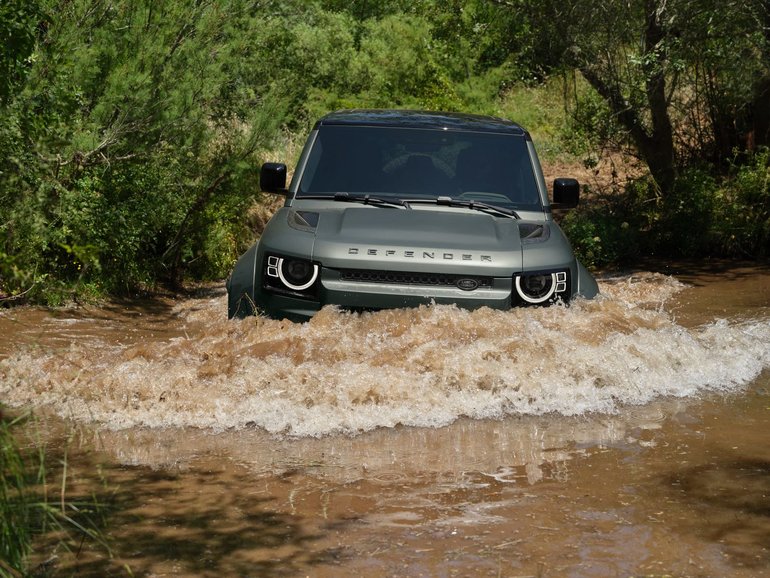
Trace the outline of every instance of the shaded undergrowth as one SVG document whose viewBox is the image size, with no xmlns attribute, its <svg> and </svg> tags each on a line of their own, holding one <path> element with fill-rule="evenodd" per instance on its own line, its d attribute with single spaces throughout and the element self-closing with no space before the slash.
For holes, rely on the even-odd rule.
<svg viewBox="0 0 770 578">
<path fill-rule="evenodd" d="M 642 177 L 602 190 L 588 191 L 588 200 L 577 209 L 565 215 L 561 223 L 580 259 L 589 267 L 617 264 L 626 265 L 647 257 L 686 258 L 718 258 L 767 259 L 770 245 L 770 150 L 764 149 L 752 155 L 736 159 L 727 175 L 719 176 L 705 168 L 690 168 L 679 175 L 671 192 L 663 196 L 649 177 Z"/>
</svg>

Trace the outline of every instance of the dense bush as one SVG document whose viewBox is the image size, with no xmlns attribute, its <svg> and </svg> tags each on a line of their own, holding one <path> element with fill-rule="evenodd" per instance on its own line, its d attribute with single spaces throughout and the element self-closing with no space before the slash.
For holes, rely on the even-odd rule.
<svg viewBox="0 0 770 578">
<path fill-rule="evenodd" d="M 724 252 L 738 256 L 756 258 L 770 258 L 770 149 L 763 149 L 738 166 L 734 165 L 730 177 L 717 189 L 714 200 L 715 216 L 712 226 L 720 244 L 719 248 Z"/>
<path fill-rule="evenodd" d="M 570 240 L 576 255 L 587 267 L 598 267 L 610 264 L 621 264 L 636 258 L 643 250 L 643 244 L 650 231 L 648 220 L 651 216 L 647 213 L 646 182 L 630 184 L 626 193 L 615 191 L 602 194 L 586 190 L 583 195 L 591 198 L 582 200 L 580 207 L 567 213 L 561 221 L 561 226 Z"/>
<path fill-rule="evenodd" d="M 221 277 L 238 253 L 246 209 L 257 195 L 258 152 L 267 146 L 284 118 L 286 96 L 269 84 L 259 84 L 250 76 L 264 67 L 262 55 L 253 53 L 248 36 L 261 21 L 241 4 L 186 3 L 120 2 L 105 4 L 84 0 L 60 2 L 41 0 L 35 8 L 43 20 L 24 21 L 37 37 L 36 48 L 0 111 L 0 156 L 3 160 L 0 193 L 0 291 L 58 303 L 69 292 L 127 291 L 161 281 L 177 284 L 186 276 Z"/>
<path fill-rule="evenodd" d="M 770 247 L 770 151 L 764 149 L 734 165 L 728 176 L 715 175 L 704 168 L 690 168 L 677 177 L 672 192 L 663 196 L 648 176 L 628 183 L 623 189 L 593 196 L 578 209 L 566 215 L 562 224 L 577 253 L 588 265 L 595 266 L 632 261 L 642 255 L 669 257 L 722 256 L 757 259 L 767 258 Z"/>
</svg>

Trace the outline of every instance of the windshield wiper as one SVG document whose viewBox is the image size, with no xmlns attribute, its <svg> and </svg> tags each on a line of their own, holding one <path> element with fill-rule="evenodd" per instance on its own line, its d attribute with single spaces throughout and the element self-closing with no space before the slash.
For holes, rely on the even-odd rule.
<svg viewBox="0 0 770 578">
<path fill-rule="evenodd" d="M 336 192 L 333 196 L 327 195 L 303 195 L 297 199 L 332 200 L 339 202 L 352 202 L 381 207 L 393 207 L 398 206 L 410 209 L 409 202 L 398 198 L 387 199 L 366 194 L 364 195 L 352 195 L 346 192 Z"/>
<path fill-rule="evenodd" d="M 434 199 L 412 199 L 403 202 L 414 203 L 426 203 L 435 204 L 441 206 L 460 207 L 492 214 L 497 214 L 507 216 L 516 219 L 522 219 L 516 211 L 502 207 L 472 200 L 459 200 L 444 196 L 440 196 Z"/>
</svg>

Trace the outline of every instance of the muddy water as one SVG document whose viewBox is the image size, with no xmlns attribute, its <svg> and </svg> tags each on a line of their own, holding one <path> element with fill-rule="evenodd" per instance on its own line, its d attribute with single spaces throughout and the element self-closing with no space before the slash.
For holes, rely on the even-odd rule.
<svg viewBox="0 0 770 578">
<path fill-rule="evenodd" d="M 11 310 L 0 315 L 0 395 L 5 404 L 36 410 L 43 436 L 55 451 L 67 450 L 71 491 L 96 492 L 105 503 L 112 557 L 89 545 L 58 561 L 60 572 L 81 575 L 192 576 L 770 576 L 770 270 L 722 266 L 712 269 L 670 268 L 665 274 L 644 272 L 603 278 L 600 299 L 561 308 L 469 312 L 446 306 L 355 315 L 329 309 L 303 325 L 260 319 L 226 322 L 224 295 L 217 289 L 185 301 L 125 304 L 65 311 Z"/>
</svg>

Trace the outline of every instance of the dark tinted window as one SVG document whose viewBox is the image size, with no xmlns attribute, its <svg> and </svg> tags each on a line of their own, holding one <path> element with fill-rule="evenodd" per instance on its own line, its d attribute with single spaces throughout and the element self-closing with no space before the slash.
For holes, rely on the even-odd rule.
<svg viewBox="0 0 770 578">
<path fill-rule="evenodd" d="M 540 202 L 534 174 L 524 138 L 516 135 L 491 133 L 355 126 L 323 126 L 320 130 L 299 185 L 298 197 L 341 192 L 397 196 L 404 199 L 448 196 L 521 209 L 540 210 Z"/>
</svg>

